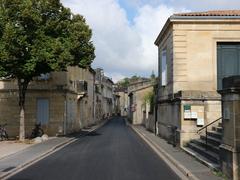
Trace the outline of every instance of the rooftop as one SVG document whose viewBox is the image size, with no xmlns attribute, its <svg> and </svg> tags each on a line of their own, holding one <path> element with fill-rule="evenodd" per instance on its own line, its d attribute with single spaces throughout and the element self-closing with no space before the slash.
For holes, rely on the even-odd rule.
<svg viewBox="0 0 240 180">
<path fill-rule="evenodd" d="M 212 11 L 200 12 L 196 12 L 180 13 L 174 14 L 174 16 L 240 16 L 240 10 L 214 10 Z"/>
<path fill-rule="evenodd" d="M 176 22 L 194 22 L 194 23 L 198 21 L 199 22 L 205 22 L 209 23 L 211 21 L 219 22 L 222 21 L 226 22 L 239 23 L 240 17 L 240 10 L 209 10 L 211 11 L 199 12 L 194 12 L 180 13 L 176 13 L 169 17 L 167 21 L 161 31 L 154 43 L 156 45 L 158 45 L 160 41 L 161 37 L 167 29 L 171 23 Z"/>
</svg>

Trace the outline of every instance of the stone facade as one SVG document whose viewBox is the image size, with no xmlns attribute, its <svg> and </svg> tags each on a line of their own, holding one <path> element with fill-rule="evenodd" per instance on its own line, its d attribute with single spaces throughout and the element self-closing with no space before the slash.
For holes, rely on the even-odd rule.
<svg viewBox="0 0 240 180">
<path fill-rule="evenodd" d="M 129 105 L 128 96 L 127 88 L 121 88 L 123 89 L 118 89 L 117 88 L 116 93 L 119 97 L 119 101 L 120 115 L 123 116 L 127 116 L 128 114 L 128 107 L 129 107 L 128 103 Z"/>
<path fill-rule="evenodd" d="M 239 114 L 240 110 L 240 76 L 230 76 L 232 77 L 225 78 L 223 81 L 223 88 L 220 92 L 222 96 L 222 102 L 223 110 L 222 115 L 223 119 L 222 123 L 223 129 L 223 135 L 221 144 L 219 148 L 220 150 L 220 159 L 222 171 L 231 179 L 235 180 L 239 179 L 240 175 L 240 159 L 239 161 L 240 155 L 240 118 Z"/>
<path fill-rule="evenodd" d="M 149 105 L 145 100 L 146 95 L 151 92 L 153 91 L 153 85 L 151 81 L 150 80 L 146 80 L 144 81 L 136 82 L 129 85 L 128 89 L 129 97 L 129 111 L 128 118 L 130 119 L 131 123 L 135 125 L 140 124 L 144 125 L 146 123 L 146 119 L 148 119 L 148 115 L 150 110 Z"/>
<path fill-rule="evenodd" d="M 68 134 L 79 130 L 85 127 L 95 124 L 103 118 L 102 114 L 103 110 L 97 108 L 102 107 L 101 101 L 99 101 L 98 96 L 102 96 L 101 93 L 97 92 L 95 85 L 96 72 L 92 68 L 85 69 L 74 67 L 69 67 L 66 72 L 55 72 L 35 78 L 29 85 L 26 95 L 25 110 L 25 116 L 26 136 L 30 136 L 32 129 L 37 122 L 41 122 L 44 132 L 51 136 Z M 0 81 L 0 113 L 1 115 L 0 124 L 7 123 L 7 131 L 11 137 L 16 137 L 19 133 L 19 115 L 17 82 L 14 80 L 9 80 L 5 79 Z"/>
<path fill-rule="evenodd" d="M 98 102 L 101 103 L 100 107 L 98 107 L 99 116 L 101 116 L 104 118 L 112 116 L 113 113 L 115 108 L 114 105 L 115 104 L 114 99 L 114 89 L 113 85 L 114 85 L 113 81 L 109 78 L 105 76 L 102 69 L 99 68 L 95 70 L 96 72 L 96 86 L 98 94 L 97 97 Z"/>
<path fill-rule="evenodd" d="M 196 132 L 199 128 L 197 122 L 203 121 L 202 125 L 205 125 L 221 116 L 221 98 L 217 91 L 218 74 L 217 67 L 217 44 L 223 42 L 240 42 L 240 19 L 228 17 L 229 18 L 217 18 L 209 16 L 205 17 L 185 16 L 172 15 L 168 20 L 154 43 L 158 46 L 159 56 L 159 76 L 160 78 L 158 94 L 158 129 L 159 135 L 167 138 L 172 134 L 168 127 L 177 127 L 178 138 L 181 145 L 193 138 L 197 136 Z M 195 117 L 187 118 L 183 115 L 188 111 L 183 107 L 190 107 L 194 114 Z"/>
</svg>

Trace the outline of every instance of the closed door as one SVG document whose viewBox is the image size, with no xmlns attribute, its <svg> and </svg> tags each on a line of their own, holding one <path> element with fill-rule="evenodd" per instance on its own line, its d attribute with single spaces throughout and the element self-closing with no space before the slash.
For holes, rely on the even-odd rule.
<svg viewBox="0 0 240 180">
<path fill-rule="evenodd" d="M 225 76 L 226 77 L 237 75 L 240 75 L 240 43 L 218 43 L 217 50 L 217 72 L 218 86 L 217 84 L 218 90 L 222 89 L 222 80 Z"/>
<path fill-rule="evenodd" d="M 49 120 L 49 100 L 45 98 L 41 98 L 37 99 L 37 123 L 41 123 L 41 125 L 45 125 L 48 124 Z"/>
</svg>

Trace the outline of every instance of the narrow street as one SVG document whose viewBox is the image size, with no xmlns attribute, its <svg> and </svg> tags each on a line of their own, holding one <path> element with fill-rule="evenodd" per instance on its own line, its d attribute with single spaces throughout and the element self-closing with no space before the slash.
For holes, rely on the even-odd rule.
<svg viewBox="0 0 240 180">
<path fill-rule="evenodd" d="M 85 137 L 81 138 L 75 142 L 24 170 L 9 179 L 14 180 L 81 180 L 139 180 L 146 180 L 167 179 L 169 180 L 180 179 L 137 135 L 126 125 L 124 119 L 120 118 L 114 118 L 101 128 Z"/>
</svg>

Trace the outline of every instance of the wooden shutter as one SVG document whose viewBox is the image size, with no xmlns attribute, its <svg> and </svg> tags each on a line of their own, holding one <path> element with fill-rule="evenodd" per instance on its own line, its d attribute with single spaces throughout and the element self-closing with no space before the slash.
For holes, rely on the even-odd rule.
<svg viewBox="0 0 240 180">
<path fill-rule="evenodd" d="M 39 98 L 41 99 L 37 99 L 37 123 L 41 123 L 43 125 L 48 124 L 49 120 L 49 100 L 44 98 Z"/>
<path fill-rule="evenodd" d="M 167 61 L 166 54 L 166 50 L 163 50 L 161 56 L 161 84 L 162 86 L 166 86 L 167 84 Z"/>
</svg>

